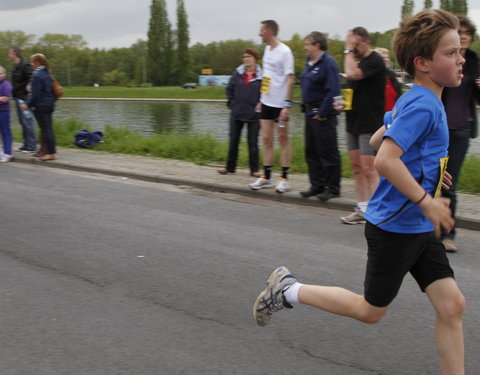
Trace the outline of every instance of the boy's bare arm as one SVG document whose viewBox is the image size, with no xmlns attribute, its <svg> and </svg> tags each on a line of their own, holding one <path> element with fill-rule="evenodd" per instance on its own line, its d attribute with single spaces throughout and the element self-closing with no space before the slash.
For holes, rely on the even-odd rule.
<svg viewBox="0 0 480 375">
<path fill-rule="evenodd" d="M 374 133 L 370 139 L 369 144 L 374 150 L 378 151 L 383 140 L 383 137 L 386 131 L 387 130 L 385 125 L 383 125 Z"/>
<path fill-rule="evenodd" d="M 403 154 L 403 150 L 390 138 L 386 137 L 382 142 L 375 160 L 375 166 L 379 173 L 382 175 L 403 194 L 413 202 L 417 203 L 425 215 L 435 226 L 435 234 L 438 238 L 441 233 L 441 228 L 448 232 L 453 228 L 454 223 L 449 206 L 450 200 L 446 198 L 434 198 L 427 194 L 421 185 L 416 181 L 400 158 Z"/>
</svg>

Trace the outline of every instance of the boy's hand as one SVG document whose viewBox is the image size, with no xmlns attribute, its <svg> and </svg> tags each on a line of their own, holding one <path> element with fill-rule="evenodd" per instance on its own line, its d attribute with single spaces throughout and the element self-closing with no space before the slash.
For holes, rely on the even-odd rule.
<svg viewBox="0 0 480 375">
<path fill-rule="evenodd" d="M 450 203 L 450 199 L 442 197 L 437 198 L 433 198 L 429 194 L 419 205 L 425 215 L 434 225 L 435 236 L 439 238 L 441 234 L 441 228 L 448 234 L 454 226 L 455 222 L 451 215 L 451 211 L 449 207 Z"/>
</svg>

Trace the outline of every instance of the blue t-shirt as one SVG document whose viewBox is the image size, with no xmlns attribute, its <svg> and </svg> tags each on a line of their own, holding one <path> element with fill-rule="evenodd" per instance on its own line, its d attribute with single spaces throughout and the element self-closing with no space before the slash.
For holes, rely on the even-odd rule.
<svg viewBox="0 0 480 375">
<path fill-rule="evenodd" d="M 384 120 L 387 130 L 384 137 L 388 137 L 395 141 L 404 152 L 401 159 L 413 176 L 429 194 L 438 196 L 441 183 L 442 173 L 446 165 L 446 159 L 448 152 L 448 128 L 444 106 L 438 97 L 430 90 L 421 86 L 414 86 L 397 101 L 392 111 L 385 114 Z M 385 177 L 381 176 L 379 185 L 370 201 L 365 217 L 368 221 L 384 230 L 399 233 L 421 233 L 433 231 L 435 227 L 424 215 L 421 209 L 395 188 Z"/>
</svg>

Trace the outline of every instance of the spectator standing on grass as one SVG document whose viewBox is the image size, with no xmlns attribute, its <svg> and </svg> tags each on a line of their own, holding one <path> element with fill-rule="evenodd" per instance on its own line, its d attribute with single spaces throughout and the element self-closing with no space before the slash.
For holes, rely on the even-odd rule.
<svg viewBox="0 0 480 375">
<path fill-rule="evenodd" d="M 263 76 L 261 90 L 261 128 L 263 144 L 263 156 L 264 174 L 248 186 L 252 189 L 257 190 L 271 187 L 271 175 L 274 158 L 274 135 L 276 130 L 281 150 L 280 158 L 282 173 L 275 187 L 277 193 L 283 193 L 290 190 L 290 184 L 288 180 L 288 176 L 291 160 L 291 147 L 288 134 L 288 125 L 290 110 L 292 103 L 292 93 L 294 77 L 294 57 L 289 47 L 278 39 L 278 24 L 273 20 L 261 21 L 261 26 L 259 34 L 266 46 L 262 61 L 263 69 Z"/>
<path fill-rule="evenodd" d="M 14 63 L 14 67 L 12 73 L 13 98 L 15 101 L 19 121 L 22 128 L 23 141 L 23 145 L 16 150 L 17 151 L 25 153 L 32 153 L 36 152 L 37 137 L 33 117 L 28 112 L 24 113 L 21 109 L 22 103 L 26 101 L 28 93 L 27 86 L 32 74 L 32 66 L 27 62 L 22 59 L 22 50 L 18 47 L 10 47 L 8 53 L 9 59 Z"/>
<path fill-rule="evenodd" d="M 455 218 L 457 202 L 457 196 L 456 192 L 462 166 L 469 148 L 470 138 L 475 138 L 478 133 L 478 129 L 476 109 L 476 104 L 480 104 L 480 67 L 477 54 L 469 48 L 476 35 L 476 28 L 472 21 L 464 16 L 458 16 L 460 23 L 459 33 L 461 46 L 461 53 L 465 60 L 463 67 L 463 78 L 460 87 L 448 87 L 443 91 L 442 100 L 445 106 L 449 129 L 449 158 L 447 166 L 447 170 L 452 177 L 452 186 L 447 190 L 442 191 L 443 196 L 451 200 L 450 207 Z M 459 249 L 455 241 L 454 243 L 456 232 L 454 227 L 451 233 L 442 233 L 442 239 L 446 252 L 455 252 Z"/>
<path fill-rule="evenodd" d="M 340 79 L 338 67 L 335 60 L 327 51 L 327 38 L 321 32 L 312 32 L 304 40 L 304 47 L 307 57 L 305 67 L 300 77 L 302 93 L 302 99 L 305 116 L 305 156 L 307 161 L 310 184 L 310 189 L 299 193 L 304 197 L 316 196 L 323 201 L 340 196 L 341 160 L 337 140 L 337 117 L 338 113 L 333 107 L 333 98 L 339 95 L 340 89 Z"/>
<path fill-rule="evenodd" d="M 232 75 L 226 89 L 227 97 L 227 104 L 231 111 L 229 129 L 229 148 L 226 166 L 217 171 L 221 174 L 235 173 L 237 165 L 238 153 L 239 144 L 243 127 L 246 123 L 247 131 L 250 176 L 260 177 L 259 166 L 258 138 L 260 127 L 259 119 L 260 115 L 256 109 L 259 107 L 260 88 L 262 77 L 262 69 L 258 63 L 259 57 L 258 52 L 252 48 L 248 48 L 243 51 L 242 56 L 243 63 L 238 67 Z"/>
<path fill-rule="evenodd" d="M 12 91 L 12 86 L 6 78 L 6 69 L 0 65 L 0 131 L 2 144 L 3 148 L 0 154 L 0 162 L 4 163 L 10 161 L 12 157 L 12 145 L 13 141 L 10 124 L 10 98 Z"/>
<path fill-rule="evenodd" d="M 45 150 L 36 155 L 41 161 L 55 160 L 56 156 L 56 144 L 52 121 L 52 115 L 54 110 L 55 104 L 52 82 L 52 77 L 48 61 L 44 55 L 38 53 L 31 56 L 31 63 L 34 70 L 29 85 L 29 90 L 30 94 L 26 102 L 21 109 L 24 110 L 28 107 L 33 112 L 41 130 L 42 142 Z"/>
<path fill-rule="evenodd" d="M 374 167 L 375 151 L 369 144 L 370 137 L 383 125 L 386 74 L 384 61 L 380 55 L 372 50 L 370 37 L 366 29 L 361 26 L 348 31 L 345 42 L 344 59 L 344 67 L 349 89 L 353 90 L 352 109 L 346 111 L 347 124 L 346 135 L 346 142 L 352 170 L 357 198 L 357 203 L 354 213 L 340 218 L 345 224 L 360 224 L 365 223 L 364 215 L 370 198 L 378 184 L 379 176 Z"/>
</svg>

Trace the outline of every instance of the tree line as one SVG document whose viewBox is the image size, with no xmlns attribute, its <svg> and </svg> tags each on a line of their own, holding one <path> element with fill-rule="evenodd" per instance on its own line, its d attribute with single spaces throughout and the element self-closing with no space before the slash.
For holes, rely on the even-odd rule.
<svg viewBox="0 0 480 375">
<path fill-rule="evenodd" d="M 213 42 L 206 44 L 197 43 L 190 47 L 187 15 L 184 0 L 177 0 L 177 20 L 176 29 L 172 29 L 166 9 L 165 0 L 151 0 L 148 40 L 139 40 L 130 47 L 106 49 L 89 48 L 81 35 L 46 34 L 38 38 L 32 34 L 27 34 L 22 31 L 0 31 L 0 64 L 10 70 L 11 64 L 7 56 L 7 49 L 11 46 L 18 46 L 23 49 L 25 60 L 34 53 L 44 53 L 49 60 L 55 77 L 65 86 L 89 86 L 96 83 L 102 85 L 126 86 L 176 85 L 190 81 L 195 82 L 202 69 L 212 69 L 215 75 L 230 75 L 241 62 L 242 49 L 254 47 L 263 55 L 264 45 L 255 41 L 241 39 Z M 295 58 L 295 68 L 297 77 L 304 67 L 305 55 L 303 48 L 303 37 L 296 32 L 289 40 L 283 40 L 291 48 Z M 339 66 L 343 71 L 343 58 L 344 42 L 341 36 L 331 36 L 327 34 L 330 54 L 335 58 Z M 395 28 L 382 33 L 369 30 L 373 47 L 390 48 Z M 441 6 L 448 10 L 462 9 L 461 14 L 466 14 L 468 8 L 465 0 L 441 0 Z M 413 11 L 413 0 L 405 0 L 401 9 L 402 17 Z M 480 54 L 480 42 L 478 38 L 471 47 Z M 431 7 L 433 1 L 425 0 L 424 4 L 426 8 Z M 395 68 L 395 59 L 392 54 L 391 59 Z"/>
</svg>

